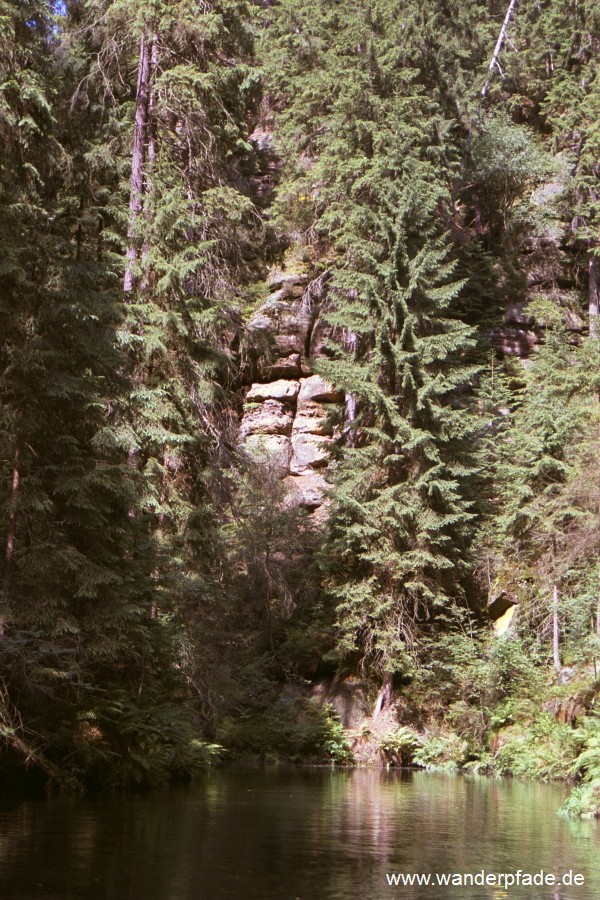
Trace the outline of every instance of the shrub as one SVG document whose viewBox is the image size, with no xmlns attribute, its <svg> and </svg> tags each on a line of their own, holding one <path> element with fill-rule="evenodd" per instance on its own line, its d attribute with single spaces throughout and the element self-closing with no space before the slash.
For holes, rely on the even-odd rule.
<svg viewBox="0 0 600 900">
<path fill-rule="evenodd" d="M 411 728 L 407 726 L 403 726 L 395 730 L 384 734 L 379 741 L 379 747 L 388 765 L 399 766 L 406 766 L 412 764 L 414 756 L 415 750 L 419 747 L 420 741 L 418 734 Z"/>
<path fill-rule="evenodd" d="M 572 773 L 582 777 L 583 783 L 575 788 L 571 793 L 562 808 L 562 812 L 567 815 L 590 816 L 600 816 L 600 715 L 596 714 L 586 718 L 579 729 L 575 733 L 575 738 L 581 742 L 581 749 L 572 766 Z"/>
<path fill-rule="evenodd" d="M 313 758 L 330 761 L 341 764 L 352 762 L 352 753 L 342 724 L 330 704 L 321 706 L 314 699 L 303 699 L 292 702 L 280 699 L 264 710 L 253 712 L 236 720 L 228 719 L 223 722 L 218 738 L 227 747 L 238 752 L 258 754 L 263 757 L 278 759 L 283 758 L 298 761 Z"/>
</svg>

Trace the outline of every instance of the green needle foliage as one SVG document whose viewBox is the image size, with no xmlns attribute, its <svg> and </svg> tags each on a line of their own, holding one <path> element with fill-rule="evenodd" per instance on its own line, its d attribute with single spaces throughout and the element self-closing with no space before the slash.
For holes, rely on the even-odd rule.
<svg viewBox="0 0 600 900">
<path fill-rule="evenodd" d="M 413 173 L 394 222 L 398 242 L 391 260 L 385 259 L 381 268 L 352 280 L 350 265 L 341 270 L 336 293 L 337 301 L 331 318 L 358 337 L 359 349 L 331 349 L 335 357 L 321 365 L 322 372 L 354 395 L 357 413 L 347 432 L 349 446 L 343 452 L 336 477 L 330 535 L 324 550 L 326 577 L 337 604 L 341 654 L 359 654 L 379 671 L 407 671 L 409 655 L 416 650 L 418 630 L 452 599 L 461 596 L 461 562 L 470 544 L 473 515 L 465 486 L 473 470 L 464 447 L 474 427 L 460 399 L 475 371 L 462 361 L 474 342 L 469 328 L 452 317 L 452 305 L 462 285 L 451 281 L 452 266 L 431 224 L 432 218 L 424 198 L 428 182 L 418 180 Z M 353 281 L 368 288 L 364 295 L 346 287 Z"/>
<path fill-rule="evenodd" d="M 277 8 L 273 67 L 286 60 L 274 76 L 288 101 L 281 115 L 283 141 L 300 140 L 308 164 L 281 185 L 279 205 L 287 211 L 296 201 L 298 229 L 310 223 L 306 236 L 331 247 L 328 321 L 333 329 L 329 360 L 321 360 L 317 370 L 344 389 L 351 402 L 345 442 L 334 484 L 330 529 L 322 553 L 327 588 L 336 605 L 339 655 L 353 657 L 380 674 L 409 668 L 419 629 L 453 598 L 461 596 L 461 564 L 471 540 L 473 512 L 464 487 L 473 470 L 463 449 L 472 429 L 463 398 L 476 369 L 468 364 L 475 336 L 457 316 L 456 302 L 463 283 L 453 278 L 454 269 L 439 212 L 447 185 L 458 162 L 451 136 L 452 123 L 444 120 L 441 95 L 429 96 L 431 54 L 419 59 L 421 25 L 395 3 L 359 3 L 349 21 L 336 2 L 317 2 L 299 11 L 284 3 Z"/>
<path fill-rule="evenodd" d="M 231 4 L 199 16 L 195 5 L 151 9 L 149 4 L 71 4 L 58 20 L 42 5 L 4 4 L 2 98 L 7 151 L 2 175 L 3 318 L 2 437 L 7 529 L 2 621 L 6 740 L 12 754 L 27 753 L 47 773 L 84 779 L 149 780 L 193 767 L 202 746 L 186 712 L 194 666 L 187 664 L 186 641 L 172 614 L 185 608 L 192 619 L 198 602 L 198 573 L 216 568 L 218 524 L 214 517 L 216 459 L 226 456 L 228 417 L 225 402 L 230 365 L 224 334 L 236 324 L 232 284 L 244 267 L 255 219 L 240 169 L 251 148 L 242 140 L 246 68 L 229 65 L 235 46 L 248 47 L 248 38 Z M 127 235 L 136 52 L 142 32 L 151 27 L 155 46 L 142 206 L 133 230 Z M 122 288 L 124 241 L 137 242 L 136 292 L 124 302 Z M 215 598 L 215 575 L 205 577 L 201 595 Z"/>
<path fill-rule="evenodd" d="M 494 69 L 488 69 L 506 10 L 506 0 L 351 0 L 248 2 L 244 0 L 0 0 L 0 465 L 3 571 L 0 625 L 2 771 L 29 768 L 51 780 L 75 783 L 147 783 L 190 772 L 213 756 L 221 733 L 231 749 L 349 759 L 343 728 L 328 710 L 284 700 L 282 683 L 315 681 L 351 673 L 382 685 L 389 706 L 394 679 L 431 733 L 425 744 L 407 718 L 376 738 L 390 760 L 455 761 L 477 768 L 552 774 L 554 746 L 564 760 L 581 744 L 580 770 L 595 785 L 595 729 L 583 723 L 599 682 L 598 282 L 599 25 L 596 2 L 563 0 L 517 5 Z M 238 426 L 247 381 L 264 380 L 244 317 L 263 306 L 272 265 L 294 276 L 294 259 L 309 278 L 301 315 L 311 322 L 302 355 L 302 374 L 319 373 L 345 394 L 331 421 L 328 502 L 316 516 L 292 507 L 279 473 L 251 463 L 240 449 Z M 505 593 L 520 609 L 502 643 L 487 634 L 486 601 Z M 264 346 L 294 339 L 295 285 L 270 300 L 286 334 L 268 335 Z M 543 716 L 533 716 L 526 680 L 549 692 Z M 530 766 L 519 757 L 522 738 L 544 750 Z M 557 686 L 546 686 L 552 635 Z M 502 752 L 502 729 L 514 729 Z"/>
</svg>

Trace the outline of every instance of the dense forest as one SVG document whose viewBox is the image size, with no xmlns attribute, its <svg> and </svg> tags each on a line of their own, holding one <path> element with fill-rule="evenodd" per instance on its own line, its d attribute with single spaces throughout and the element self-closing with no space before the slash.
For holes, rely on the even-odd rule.
<svg viewBox="0 0 600 900">
<path fill-rule="evenodd" d="M 2 773 L 70 787 L 157 783 L 229 756 L 457 766 L 472 771 L 580 780 L 566 805 L 576 813 L 600 808 L 600 467 L 600 11 L 595 0 L 312 0 L 0 0 L 0 390 L 3 575 L 0 620 L 0 725 Z"/>
</svg>

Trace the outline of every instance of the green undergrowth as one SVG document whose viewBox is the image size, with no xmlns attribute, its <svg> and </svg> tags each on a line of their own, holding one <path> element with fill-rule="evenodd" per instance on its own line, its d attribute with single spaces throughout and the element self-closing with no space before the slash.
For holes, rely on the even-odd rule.
<svg viewBox="0 0 600 900">
<path fill-rule="evenodd" d="M 0 738 L 3 748 L 0 764 L 0 782 L 10 785 L 16 778 L 19 782 L 43 785 L 47 790 L 91 791 L 121 788 L 148 788 L 176 781 L 186 781 L 212 765 L 220 758 L 223 748 L 200 737 L 185 715 L 184 711 L 166 705 L 144 710 L 133 709 L 116 697 L 99 711 L 81 712 L 76 738 L 66 743 L 60 731 L 55 735 L 56 746 L 50 754 L 39 736 L 23 736 L 17 728 L 7 724 L 0 725 Z"/>
<path fill-rule="evenodd" d="M 386 733 L 378 741 L 380 751 L 388 765 L 401 766 L 413 764 L 415 760 L 415 752 L 419 746 L 420 742 L 418 733 L 409 726 L 402 726 L 397 729 Z"/>
<path fill-rule="evenodd" d="M 575 733 L 579 748 L 579 752 L 571 767 L 571 773 L 580 779 L 580 783 L 573 790 L 562 808 L 563 813 L 569 816 L 600 817 L 600 716 L 596 710 L 595 713 L 585 718 Z"/>
<path fill-rule="evenodd" d="M 330 762 L 338 764 L 351 763 L 353 759 L 346 732 L 330 704 L 320 706 L 316 700 L 308 699 L 289 701 L 281 698 L 263 710 L 254 710 L 235 719 L 229 718 L 223 722 L 217 735 L 218 741 L 228 750 L 237 755 L 251 755 L 273 761 L 284 760 L 298 762 Z"/>
<path fill-rule="evenodd" d="M 506 721 L 506 709 L 491 719 L 496 725 L 501 721 L 503 726 L 494 728 L 481 737 L 464 730 L 460 732 L 452 729 L 447 720 L 428 725 L 423 732 L 406 725 L 379 736 L 378 743 L 384 761 L 390 766 L 414 766 L 433 771 L 460 771 L 472 774 L 483 774 L 549 781 L 575 779 L 579 781 L 565 805 L 564 813 L 593 815 L 600 806 L 600 718 L 596 715 L 584 716 L 577 727 L 558 721 L 552 713 L 542 710 L 527 719 Z"/>
<path fill-rule="evenodd" d="M 568 815 L 596 816 L 600 810 L 600 716 L 596 710 L 598 686 L 594 671 L 587 665 L 566 669 L 567 683 L 557 684 L 554 670 L 518 637 L 499 641 L 482 641 L 470 636 L 458 636 L 443 656 L 436 654 L 398 695 L 398 710 L 402 725 L 377 736 L 381 762 L 393 766 L 415 766 L 430 770 L 441 770 L 540 780 L 572 780 L 575 785 L 562 811 Z"/>
</svg>

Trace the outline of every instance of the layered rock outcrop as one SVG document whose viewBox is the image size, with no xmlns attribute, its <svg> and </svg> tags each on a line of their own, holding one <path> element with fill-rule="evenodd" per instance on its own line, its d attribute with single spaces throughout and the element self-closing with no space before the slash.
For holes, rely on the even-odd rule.
<svg viewBox="0 0 600 900">
<path fill-rule="evenodd" d="M 251 456 L 270 467 L 279 478 L 285 480 L 291 502 L 315 511 L 323 505 L 326 486 L 325 471 L 330 463 L 332 446 L 340 434 L 344 395 L 318 375 L 312 373 L 314 361 L 326 353 L 326 342 L 332 331 L 320 316 L 320 284 L 301 274 L 277 272 L 271 275 L 268 284 L 273 290 L 249 322 L 248 329 L 260 351 L 254 368 L 261 380 L 252 383 L 246 394 L 240 430 L 241 444 Z"/>
</svg>

